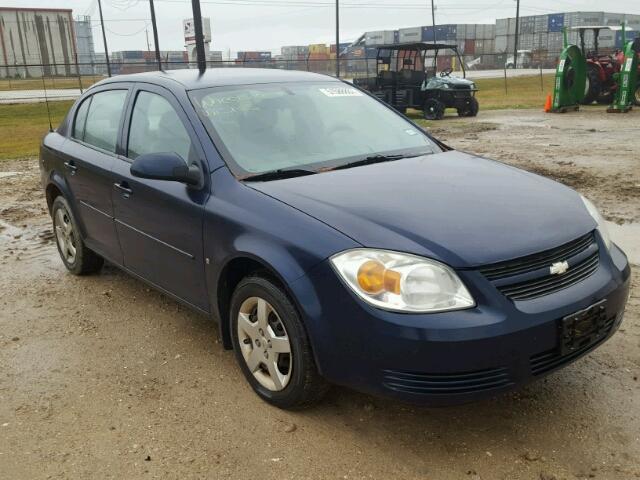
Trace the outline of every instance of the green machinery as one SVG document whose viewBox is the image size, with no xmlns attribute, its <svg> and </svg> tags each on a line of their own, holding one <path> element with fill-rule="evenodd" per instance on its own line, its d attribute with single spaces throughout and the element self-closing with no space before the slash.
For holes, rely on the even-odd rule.
<svg viewBox="0 0 640 480">
<path fill-rule="evenodd" d="M 579 105 L 585 95 L 586 79 L 586 60 L 580 48 L 575 45 L 568 45 L 567 32 L 565 27 L 563 33 L 564 47 L 559 59 L 556 71 L 552 107 L 550 111 L 557 113 L 564 113 L 568 111 L 575 111 L 579 109 Z"/>
<path fill-rule="evenodd" d="M 618 86 L 615 92 L 613 104 L 608 108 L 607 112 L 612 113 L 625 113 L 631 110 L 634 99 L 638 77 L 638 58 L 639 42 L 630 41 L 626 42 L 625 28 L 623 23 L 622 27 L 623 49 L 624 59 L 619 72 L 614 74 L 614 78 Z"/>
<path fill-rule="evenodd" d="M 575 111 L 579 109 L 579 105 L 586 95 L 586 79 L 587 61 L 581 49 L 575 45 L 568 44 L 566 27 L 563 31 L 564 41 L 564 48 L 560 56 L 556 71 L 551 112 L 562 113 L 569 111 Z M 631 110 L 638 81 L 638 54 L 640 50 L 640 41 L 626 41 L 624 23 L 622 27 L 624 59 L 619 72 L 613 75 L 618 87 L 615 92 L 614 101 L 607 111 L 611 113 L 624 113 Z"/>
</svg>

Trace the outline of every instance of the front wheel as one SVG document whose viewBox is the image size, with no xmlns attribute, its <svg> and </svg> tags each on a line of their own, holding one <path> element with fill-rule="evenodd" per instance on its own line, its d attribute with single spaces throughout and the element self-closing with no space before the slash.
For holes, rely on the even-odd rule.
<svg viewBox="0 0 640 480">
<path fill-rule="evenodd" d="M 98 255 L 87 247 L 82 240 L 76 220 L 66 199 L 59 195 L 53 202 L 51 211 L 53 223 L 54 233 L 58 250 L 61 258 L 66 268 L 72 273 L 78 275 L 84 275 L 98 272 L 102 267 L 104 262 L 103 258 Z"/>
<path fill-rule="evenodd" d="M 435 99 L 428 99 L 425 103 L 423 113 L 425 119 L 430 120 L 439 120 L 443 118 L 445 110 L 445 104 Z"/>
<path fill-rule="evenodd" d="M 320 400 L 328 389 L 328 385 L 318 372 L 313 356 L 305 328 L 297 311 L 292 302 L 276 283 L 266 277 L 258 276 L 250 276 L 241 281 L 233 294 L 230 311 L 231 331 L 234 350 L 238 362 L 246 378 L 253 389 L 262 399 L 280 408 L 291 409 L 309 406 Z"/>
<path fill-rule="evenodd" d="M 470 97 L 468 104 L 464 108 L 458 109 L 458 115 L 462 117 L 474 117 L 478 115 L 479 109 L 479 101 L 474 97 Z"/>
</svg>

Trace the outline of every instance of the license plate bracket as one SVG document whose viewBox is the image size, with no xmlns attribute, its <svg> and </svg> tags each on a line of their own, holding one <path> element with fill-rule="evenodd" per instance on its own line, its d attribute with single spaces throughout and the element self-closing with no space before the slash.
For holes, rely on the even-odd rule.
<svg viewBox="0 0 640 480">
<path fill-rule="evenodd" d="M 606 307 L 606 300 L 602 300 L 584 309 L 567 316 L 563 318 L 560 324 L 560 355 L 566 355 L 572 353 L 596 342 L 606 336 L 608 332 L 606 326 L 607 322 Z"/>
</svg>

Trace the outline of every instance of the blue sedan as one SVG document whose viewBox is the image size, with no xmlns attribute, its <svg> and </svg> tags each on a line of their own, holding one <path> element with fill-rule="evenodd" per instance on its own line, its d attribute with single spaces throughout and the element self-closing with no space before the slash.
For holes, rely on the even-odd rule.
<svg viewBox="0 0 640 480">
<path fill-rule="evenodd" d="M 317 74 L 254 69 L 215 69 L 202 73 L 185 70 L 118 76 L 98 83 L 80 97 L 56 131 L 43 138 L 40 168 L 60 256 L 67 269 L 77 275 L 96 273 L 106 260 L 190 307 L 217 320 L 224 347 L 233 349 L 247 381 L 261 398 L 281 408 L 296 408 L 318 401 L 331 383 L 429 405 L 461 403 L 511 389 L 564 366 L 603 343 L 619 328 L 629 293 L 630 269 L 624 253 L 609 239 L 604 221 L 592 203 L 569 187 L 501 163 L 451 149 L 375 98 L 346 82 Z"/>
</svg>

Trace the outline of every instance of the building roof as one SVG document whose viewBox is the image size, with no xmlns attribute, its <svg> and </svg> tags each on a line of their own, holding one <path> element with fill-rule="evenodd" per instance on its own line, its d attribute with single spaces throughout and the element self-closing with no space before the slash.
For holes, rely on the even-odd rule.
<svg viewBox="0 0 640 480">
<path fill-rule="evenodd" d="M 68 13 L 72 12 L 72 9 L 46 8 L 40 8 L 18 7 L 0 7 L 0 12 L 5 11 L 18 11 L 41 12 L 61 12 Z"/>
<path fill-rule="evenodd" d="M 300 82 L 325 81 L 337 81 L 334 77 L 309 72 L 259 68 L 248 68 L 230 67 L 228 68 L 209 68 L 201 75 L 197 69 L 184 69 L 148 72 L 125 75 L 120 75 L 104 80 L 100 84 L 116 82 L 129 82 L 133 81 L 159 84 L 167 86 L 179 84 L 186 90 L 223 86 L 244 85 L 266 83 Z"/>
</svg>

